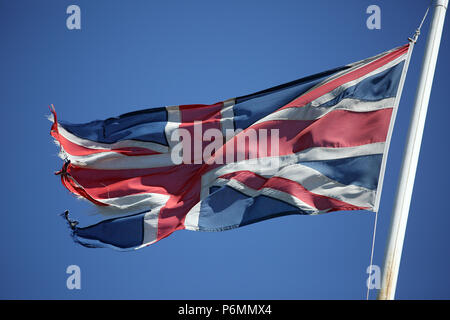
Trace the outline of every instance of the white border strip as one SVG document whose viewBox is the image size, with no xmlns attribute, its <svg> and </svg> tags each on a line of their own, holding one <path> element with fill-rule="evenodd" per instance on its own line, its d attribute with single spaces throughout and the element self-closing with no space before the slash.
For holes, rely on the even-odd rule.
<svg viewBox="0 0 450 320">
<path fill-rule="evenodd" d="M 233 110 L 235 103 L 235 99 L 230 99 L 224 102 L 223 103 L 223 107 L 221 111 L 221 118 L 220 122 L 221 130 L 222 134 L 225 139 L 224 143 L 225 142 L 232 138 L 232 136 L 227 136 L 227 131 L 233 130 L 232 131 L 233 133 L 235 129 L 234 124 L 234 110 Z"/>
<path fill-rule="evenodd" d="M 381 196 L 384 179 L 390 144 L 395 123 L 397 112 L 401 97 L 406 77 L 414 46 L 414 42 L 410 41 L 410 46 L 407 53 L 404 68 L 402 73 L 396 98 L 393 108 L 393 112 L 390 123 L 386 140 L 385 148 L 383 152 L 383 156 L 382 161 L 378 183 L 378 185 L 374 208 L 373 209 L 374 212 L 378 212 L 381 199 Z"/>
</svg>

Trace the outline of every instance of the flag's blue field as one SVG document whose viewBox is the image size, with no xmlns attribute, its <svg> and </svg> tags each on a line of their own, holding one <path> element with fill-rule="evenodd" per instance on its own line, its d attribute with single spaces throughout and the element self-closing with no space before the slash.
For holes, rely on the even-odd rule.
<svg viewBox="0 0 450 320">
<path fill-rule="evenodd" d="M 420 22 L 429 1 L 365 1 L 353 0 L 331 1 L 108 1 L 0 1 L 0 102 L 3 112 L 2 200 L 0 298 L 123 299 L 364 299 L 375 213 L 361 210 L 339 211 L 317 216 L 297 215 L 284 216 L 248 225 L 241 221 L 242 228 L 216 233 L 183 230 L 142 250 L 126 252 L 86 248 L 73 242 L 69 229 L 60 214 L 67 210 L 84 225 L 95 223 L 98 215 L 90 202 L 77 199 L 61 186 L 60 178 L 52 173 L 61 169 L 58 150 L 49 137 L 48 104 L 55 104 L 59 119 L 78 124 L 148 108 L 171 105 L 212 104 L 233 97 L 240 97 L 287 82 L 364 59 L 405 44 Z M 447 123 L 450 116 L 447 96 L 450 49 L 447 23 L 444 30 L 411 206 L 397 293 L 397 298 L 450 298 L 449 256 L 448 251 L 450 220 L 447 207 L 450 175 Z M 430 20 L 428 18 L 413 53 L 393 133 L 380 204 L 374 263 L 381 267 L 403 150 Z M 81 30 L 68 30 L 66 8 L 73 3 L 81 8 Z M 370 30 L 366 24 L 368 7 L 374 4 L 381 8 L 381 29 Z M 66 269 L 75 264 L 81 269 L 81 289 L 68 290 Z M 240 110 L 236 109 L 236 127 L 248 127 L 246 115 L 255 112 L 248 100 L 242 98 Z M 167 143 L 161 127 L 149 136 L 151 141 L 160 145 Z M 151 115 L 167 121 L 165 108 L 163 113 Z M 260 204 L 267 211 L 271 206 Z"/>
</svg>

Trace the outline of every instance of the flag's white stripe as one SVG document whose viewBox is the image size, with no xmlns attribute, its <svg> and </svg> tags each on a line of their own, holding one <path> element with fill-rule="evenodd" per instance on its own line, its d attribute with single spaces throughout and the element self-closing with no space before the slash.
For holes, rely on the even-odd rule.
<svg viewBox="0 0 450 320">
<path fill-rule="evenodd" d="M 143 207 L 151 209 L 159 207 L 165 205 L 165 204 L 169 198 L 169 195 L 166 195 L 154 193 L 145 193 L 143 194 L 137 194 L 105 199 L 95 199 L 98 201 L 107 204 L 112 207 L 123 210 L 124 209 L 128 210 L 134 208 L 139 207 Z"/>
<path fill-rule="evenodd" d="M 235 104 L 235 99 L 231 99 L 224 102 L 224 105 L 221 111 L 221 117 L 220 124 L 223 137 L 227 140 L 227 141 L 233 137 L 228 134 L 227 136 L 227 133 L 234 132 L 235 128 L 234 127 L 234 113 L 233 109 Z"/>
<path fill-rule="evenodd" d="M 268 121 L 281 120 L 316 120 L 335 110 L 342 110 L 356 112 L 369 112 L 389 108 L 393 108 L 395 101 L 395 97 L 393 98 L 388 98 L 376 101 L 363 101 L 356 99 L 347 98 L 342 100 L 334 106 L 325 106 L 327 107 L 319 106 L 315 107 L 311 106 L 307 106 L 299 108 L 286 108 L 264 118 L 264 121 L 259 121 L 256 123 L 260 123 Z"/>
<path fill-rule="evenodd" d="M 145 246 L 153 243 L 157 241 L 158 225 L 158 220 L 161 207 L 154 209 L 145 214 L 143 224 L 144 222 L 144 231 L 143 244 L 139 247 Z"/>
<path fill-rule="evenodd" d="M 385 142 L 379 142 L 355 147 L 337 148 L 328 148 L 318 147 L 309 149 L 293 154 L 277 157 L 260 158 L 247 160 L 226 164 L 207 173 L 202 176 L 202 188 L 201 199 L 205 198 L 208 194 L 209 186 L 218 178 L 223 175 L 235 172 L 248 170 L 265 177 L 275 176 L 285 167 L 305 161 L 333 160 L 368 155 L 383 154 Z"/>
<path fill-rule="evenodd" d="M 375 70 L 363 76 L 352 81 L 350 81 L 336 88 L 328 93 L 321 96 L 302 107 L 293 107 L 280 110 L 274 112 L 259 120 L 252 125 L 257 124 L 269 121 L 281 119 L 284 119 L 287 115 L 294 114 L 297 112 L 304 112 L 307 114 L 310 112 L 316 112 L 314 111 L 309 111 L 309 110 L 320 107 L 322 105 L 334 99 L 347 89 L 355 85 L 365 79 L 374 75 L 382 72 L 396 65 L 402 61 L 407 57 L 403 55 Z M 318 117 L 322 116 L 327 113 L 321 114 L 318 111 Z M 307 92 L 302 95 L 304 95 L 314 89 L 312 89 Z M 299 111 L 302 109 L 307 109 L 304 111 Z M 326 109 L 326 106 L 321 108 Z M 333 107 L 327 107 L 331 109 Z M 316 119 L 314 118 L 309 120 Z M 317 88 L 318 86 L 314 87 Z"/>
<path fill-rule="evenodd" d="M 75 156 L 68 154 L 65 155 L 70 162 L 77 166 L 95 169 L 113 170 L 114 169 L 141 169 L 148 168 L 165 167 L 174 165 L 171 158 L 171 154 L 167 153 L 147 156 L 136 156 L 132 157 L 116 153 L 101 153 L 97 154 L 93 154 L 88 156 Z"/>
<path fill-rule="evenodd" d="M 179 142 L 177 141 L 172 141 L 171 139 L 173 132 L 177 130 L 178 129 L 181 122 L 181 112 L 179 108 L 179 106 L 169 106 L 167 107 L 166 107 L 168 114 L 168 119 L 167 123 L 165 127 L 165 133 L 169 146 L 169 150 L 170 150 Z"/>
<path fill-rule="evenodd" d="M 157 239 L 158 231 L 158 227 L 159 215 L 160 211 L 163 206 L 161 206 L 151 210 L 144 215 L 143 222 L 143 240 L 141 245 L 135 248 L 135 249 L 139 249 L 145 247 L 154 243 L 159 239 Z"/>
<path fill-rule="evenodd" d="M 355 185 L 345 185 L 329 178 L 318 171 L 306 166 L 299 164 L 294 164 L 283 168 L 275 176 L 291 180 L 297 182 L 310 192 L 339 200 L 356 206 L 373 208 L 376 191 Z"/>
<path fill-rule="evenodd" d="M 190 209 L 188 213 L 186 214 L 184 222 L 185 229 L 194 231 L 198 231 L 198 225 L 200 214 L 200 209 L 203 201 L 199 201 L 194 207 Z"/>
</svg>

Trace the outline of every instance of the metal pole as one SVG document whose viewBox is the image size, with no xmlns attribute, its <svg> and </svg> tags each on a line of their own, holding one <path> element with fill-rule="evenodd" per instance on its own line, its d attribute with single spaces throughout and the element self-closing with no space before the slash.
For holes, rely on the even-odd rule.
<svg viewBox="0 0 450 320">
<path fill-rule="evenodd" d="M 436 0 L 433 2 L 434 12 L 428 37 L 423 62 L 411 123 L 409 129 L 406 148 L 404 154 L 399 182 L 388 240 L 383 271 L 382 286 L 378 298 L 380 300 L 393 300 L 395 296 L 396 287 L 408 216 L 422 139 L 426 116 L 439 49 L 448 1 L 449 0 Z"/>
</svg>

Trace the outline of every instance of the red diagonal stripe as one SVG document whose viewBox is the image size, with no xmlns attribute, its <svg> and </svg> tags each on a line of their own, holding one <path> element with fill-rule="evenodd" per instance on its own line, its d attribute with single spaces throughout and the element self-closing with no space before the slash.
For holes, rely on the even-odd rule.
<svg viewBox="0 0 450 320">
<path fill-rule="evenodd" d="M 260 190 L 264 188 L 269 188 L 287 193 L 299 199 L 310 206 L 320 210 L 324 210 L 329 212 L 343 210 L 362 210 L 367 208 L 360 207 L 332 198 L 311 192 L 305 188 L 300 183 L 281 177 L 276 177 L 266 178 L 250 171 L 239 171 L 228 174 L 219 177 L 228 180 L 232 179 L 240 182 L 250 188 L 256 190 Z"/>
</svg>

